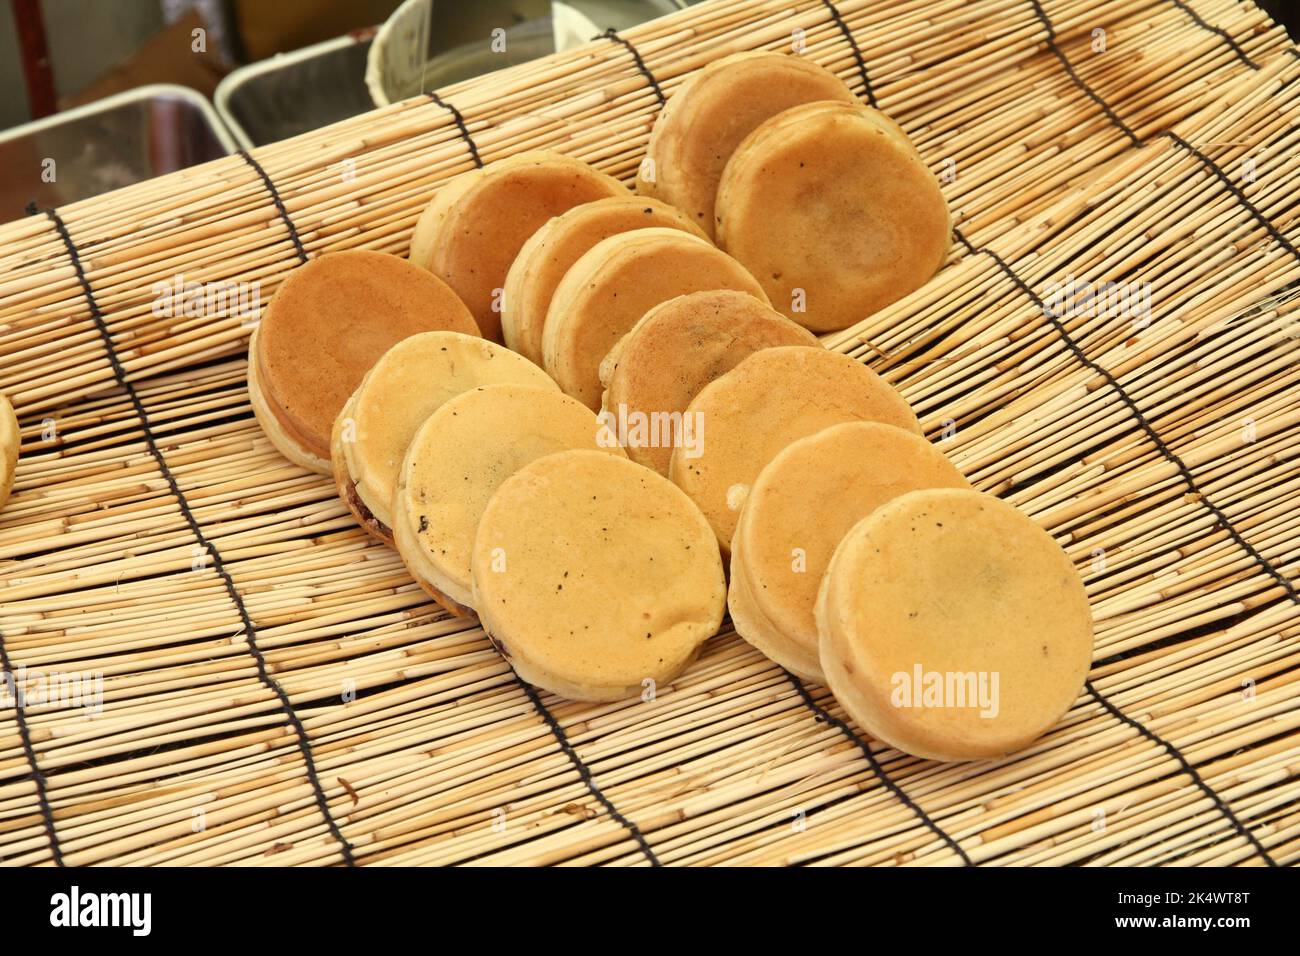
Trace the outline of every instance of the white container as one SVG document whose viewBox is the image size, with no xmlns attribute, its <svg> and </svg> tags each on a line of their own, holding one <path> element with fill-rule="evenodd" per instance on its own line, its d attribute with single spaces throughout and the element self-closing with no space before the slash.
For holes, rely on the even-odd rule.
<svg viewBox="0 0 1300 956">
<path fill-rule="evenodd" d="M 406 0 L 380 28 L 370 48 L 365 81 L 375 105 L 383 106 L 463 80 L 585 43 L 609 27 L 620 30 L 685 7 L 685 0 L 572 0 L 552 2 L 545 0 L 523 0 L 449 4 L 435 0 Z"/>
</svg>

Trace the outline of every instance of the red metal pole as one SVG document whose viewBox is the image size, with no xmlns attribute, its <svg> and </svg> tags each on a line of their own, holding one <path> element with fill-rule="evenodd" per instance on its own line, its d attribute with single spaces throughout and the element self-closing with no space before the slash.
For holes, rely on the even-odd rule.
<svg viewBox="0 0 1300 956">
<path fill-rule="evenodd" d="M 10 0 L 21 52 L 31 118 L 38 119 L 52 114 L 57 111 L 57 101 L 46 36 L 39 0 Z"/>
</svg>

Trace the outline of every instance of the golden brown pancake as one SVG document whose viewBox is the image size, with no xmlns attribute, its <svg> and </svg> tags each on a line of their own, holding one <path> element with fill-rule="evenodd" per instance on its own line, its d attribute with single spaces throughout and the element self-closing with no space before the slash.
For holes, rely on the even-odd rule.
<svg viewBox="0 0 1300 956">
<path fill-rule="evenodd" d="M 332 437 L 332 466 L 338 492 L 363 527 L 385 543 L 392 544 L 392 505 L 403 457 L 416 431 L 445 403 L 466 390 L 497 383 L 514 383 L 559 392 L 554 383 L 541 369 L 502 346 L 478 337 L 449 332 L 430 332 L 408 337 L 395 345 L 377 361 L 337 417 Z"/>
<path fill-rule="evenodd" d="M 705 426 L 701 453 L 692 458 L 675 448 L 670 465 L 670 478 L 698 504 L 708 519 L 722 548 L 728 549 L 744 499 L 765 465 L 791 442 L 845 421 L 877 421 L 921 434 L 917 419 L 904 399 L 880 377 L 853 358 L 818 347 L 776 347 L 756 352 L 701 390 L 688 406 L 687 414 Z"/>
<path fill-rule="evenodd" d="M 678 229 L 704 238 L 703 233 L 680 210 L 654 199 L 630 196 L 613 196 L 576 207 L 548 221 L 525 242 L 510 268 L 505 282 L 501 316 L 504 343 L 539 365 L 543 362 L 542 342 L 545 319 L 552 297 L 563 276 L 576 261 L 595 244 L 613 235 L 637 229 L 659 227 Z"/>
<path fill-rule="evenodd" d="M 1025 747 L 1056 724 L 1077 699 L 1092 661 L 1093 631 L 1087 595 L 1074 565 L 1046 532 L 1010 504 L 970 490 L 934 489 L 909 492 L 889 501 L 853 527 L 836 550 L 824 578 L 817 608 L 821 662 L 833 693 L 865 733 L 915 756 L 941 760 L 967 760 L 1000 756 Z"/>
<path fill-rule="evenodd" d="M 551 453 L 578 448 L 601 450 L 621 458 L 625 454 L 588 408 L 561 393 L 548 378 L 548 389 L 519 384 L 488 385 L 464 392 L 443 404 L 421 425 L 405 455 L 393 507 L 397 547 L 408 569 L 426 591 L 454 614 L 470 614 L 473 604 L 470 559 L 476 528 L 489 499 L 504 480 L 529 462 Z"/>
<path fill-rule="evenodd" d="M 543 333 L 544 366 L 565 391 L 596 411 L 601 400 L 600 364 L 608 352 L 650 308 L 676 296 L 702 290 L 733 288 L 765 300 L 761 287 L 743 267 L 703 239 L 676 229 L 654 228 L 616 234 L 596 244 L 569 269 L 553 295 Z"/>
<path fill-rule="evenodd" d="M 741 261 L 760 280 L 777 310 L 817 333 L 843 329 L 898 300 L 923 285 L 942 264 L 950 242 L 951 225 L 947 206 L 936 180 L 897 125 L 869 107 L 844 103 L 816 103 L 787 110 L 762 124 L 737 147 L 722 176 L 715 206 L 718 245 Z"/>
<path fill-rule="evenodd" d="M 410 260 L 446 281 L 469 307 L 485 338 L 502 342 L 500 307 L 508 270 L 527 239 L 553 217 L 584 203 L 629 192 L 621 183 L 578 160 L 549 151 L 530 151 L 488 164 L 479 169 L 462 174 L 437 192 L 415 225 L 410 248 Z"/>
<path fill-rule="evenodd" d="M 731 544 L 729 607 L 737 632 L 774 661 L 804 679 L 826 683 L 819 660 L 818 631 L 814 613 L 819 584 L 835 547 L 851 527 L 881 504 L 911 490 L 935 487 L 969 488 L 968 482 L 943 454 L 914 432 L 875 422 L 855 421 L 832 426 L 789 444 L 763 468 L 743 506 Z"/>
<path fill-rule="evenodd" d="M 751 295 L 733 290 L 710 290 L 681 295 L 651 308 L 601 362 L 602 414 L 624 441 L 630 458 L 667 476 L 674 445 L 662 440 L 667 429 L 689 441 L 690 433 L 681 431 L 680 418 L 695 395 L 711 381 L 734 367 L 737 363 L 759 349 L 781 346 L 820 347 L 814 336 Z"/>
<path fill-rule="evenodd" d="M 828 100 L 856 102 L 852 92 L 840 79 L 814 63 L 796 56 L 762 51 L 737 53 L 715 61 L 691 75 L 665 105 L 652 131 L 647 154 L 654 172 L 654 182 L 647 180 L 644 173 L 637 179 L 637 191 L 659 198 L 686 211 L 711 238 L 714 234 L 714 200 L 725 164 L 744 138 L 765 121 L 786 109 L 809 102 Z"/>
<path fill-rule="evenodd" d="M 0 508 L 4 507 L 11 495 L 21 441 L 19 426 L 15 413 L 6 396 L 0 394 Z"/>
<path fill-rule="evenodd" d="M 444 282 L 398 257 L 368 250 L 349 250 L 320 256 L 294 270 L 279 287 L 265 309 L 249 345 L 249 396 L 258 418 L 272 443 L 293 462 L 329 475 L 330 438 L 335 418 L 370 367 L 395 343 L 420 332 L 443 330 L 475 335 L 479 332 L 469 311 Z"/>
<path fill-rule="evenodd" d="M 486 507 L 478 527 L 471 558 L 474 601 L 482 623 L 521 678 L 557 694 L 576 700 L 618 700 L 673 680 L 697 654 L 702 644 L 719 628 L 726 606 L 723 569 L 710 529 L 696 507 L 668 480 L 622 457 L 589 450 L 573 450 L 538 458 L 504 481 Z"/>
</svg>

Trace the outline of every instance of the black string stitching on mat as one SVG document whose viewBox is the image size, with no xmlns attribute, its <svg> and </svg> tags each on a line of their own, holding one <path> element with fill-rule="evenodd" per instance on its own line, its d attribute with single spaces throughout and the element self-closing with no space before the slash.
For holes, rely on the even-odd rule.
<svg viewBox="0 0 1300 956">
<path fill-rule="evenodd" d="M 54 862 L 59 867 L 65 866 L 60 844 L 57 836 L 52 808 L 48 798 L 46 783 L 45 779 L 39 768 L 30 730 L 25 717 L 25 694 L 14 677 L 14 690 L 17 724 L 23 750 L 30 767 L 32 777 L 36 787 L 38 803 Z M 5 674 L 13 675 L 14 671 L 8 653 L 3 633 L 0 631 L 0 664 Z"/>
<path fill-rule="evenodd" d="M 1243 64 L 1257 71 L 1260 67 L 1250 59 L 1243 48 L 1225 29 L 1209 24 L 1198 13 L 1182 0 L 1170 0 L 1174 6 L 1189 16 L 1199 27 L 1219 35 L 1226 42 Z"/>
<path fill-rule="evenodd" d="M 455 106 L 444 100 L 435 92 L 430 92 L 426 94 L 432 102 L 450 113 L 461 137 L 467 145 L 476 168 L 482 168 L 484 165 L 475 142 L 469 132 L 463 116 Z"/>
<path fill-rule="evenodd" d="M 1190 470 L 1181 459 L 1163 440 L 1141 412 L 1136 403 L 1109 372 L 1086 357 L 1060 321 L 1045 308 L 1044 304 L 999 256 L 987 249 L 978 250 L 957 230 L 953 230 L 968 250 L 987 252 L 1001 268 L 1040 308 L 1078 359 L 1107 380 L 1130 410 L 1140 425 L 1164 457 L 1177 468 L 1184 483 L 1212 513 L 1233 541 L 1251 557 L 1265 573 L 1274 579 L 1294 602 L 1300 603 L 1300 593 L 1235 527 L 1221 510 L 1200 491 Z M 1173 131 L 1163 131 L 1159 136 L 1168 138 L 1194 156 L 1233 196 L 1256 220 L 1280 246 L 1300 264 L 1300 252 L 1209 157 Z M 1131 138 L 1133 134 L 1103 102 L 1102 107 Z M 1053 36 L 1055 32 L 1037 0 L 1031 0 Z M 1069 70 L 1069 63 L 1058 50 L 1063 65 Z M 1086 90 L 1080 79 L 1070 69 L 1070 74 Z M 1134 146 L 1147 145 L 1135 137 Z"/>
<path fill-rule="evenodd" d="M 278 214 L 286 226 L 299 259 L 301 263 L 306 263 L 309 258 L 295 226 L 274 183 L 259 162 L 246 151 L 241 149 L 238 153 L 258 174 L 271 197 Z"/>
<path fill-rule="evenodd" d="M 798 693 L 806 707 L 813 712 L 817 721 L 827 723 L 834 727 L 861 751 L 875 773 L 888 790 L 916 815 L 921 822 L 961 858 L 965 866 L 974 866 L 973 862 L 960 845 L 929 816 L 890 776 L 870 748 L 844 721 L 817 704 L 799 677 L 781 668 Z"/>
<path fill-rule="evenodd" d="M 1079 362 L 1095 373 L 1103 377 L 1130 412 L 1139 426 L 1165 459 L 1176 468 L 1185 486 L 1215 517 L 1226 533 L 1259 565 L 1262 570 L 1276 581 L 1296 603 L 1300 603 L 1300 595 L 1288 579 L 1283 575 L 1251 544 L 1236 529 L 1228 518 L 1199 488 L 1190 469 L 1176 452 L 1171 449 L 1142 412 L 1136 402 L 1109 371 L 1098 363 L 1087 357 L 1062 323 L 1032 290 L 997 253 L 986 247 L 975 251 L 988 255 L 1000 269 L 1035 305 L 1058 333 L 1066 346 Z"/>
<path fill-rule="evenodd" d="M 107 349 L 107 355 L 118 382 L 125 392 L 141 422 L 146 443 L 196 540 L 212 558 L 213 564 L 237 610 L 261 681 L 278 699 L 281 709 L 294 731 L 316 802 L 331 834 L 340 844 L 345 862 L 350 866 L 355 865 L 351 844 L 346 840 L 330 812 L 316 768 L 306 730 L 282 687 L 269 673 L 249 613 L 217 548 L 208 540 L 164 458 L 152 432 L 147 412 L 117 355 L 110 331 L 94 296 L 77 249 L 63 220 L 54 208 L 43 210 L 56 228 L 68 251 L 92 318 Z M 32 203 L 28 212 L 37 211 Z"/>
<path fill-rule="evenodd" d="M 1280 584 L 1293 601 L 1300 603 L 1300 596 L 1293 585 L 1238 531 L 1225 514 L 1199 489 L 1189 468 L 1167 444 L 1143 414 L 1136 402 L 1109 371 L 1087 357 L 1062 323 L 1002 258 L 990 249 L 977 250 L 958 229 L 954 229 L 956 236 L 971 253 L 985 252 L 1024 294 L 1028 296 L 1054 327 L 1071 353 L 1084 365 L 1105 379 L 1164 458 L 1175 466 L 1184 484 L 1211 513 L 1230 538 L 1270 577 Z M 1141 735 L 1164 748 L 1203 792 L 1209 796 L 1233 829 L 1247 841 L 1268 866 L 1276 867 L 1277 863 L 1216 792 L 1208 786 L 1178 748 L 1123 712 L 1100 694 L 1090 682 L 1086 682 L 1087 691 L 1113 716 L 1138 730 Z M 1173 131 L 1160 134 L 1168 137 L 1198 159 L 1230 192 L 1234 197 L 1266 230 L 1273 239 L 1300 262 L 1300 253 L 1213 161 Z M 1055 42 L 1055 31 L 1039 0 L 1031 0 L 1037 14 L 1048 30 L 1050 46 L 1070 77 L 1130 139 L 1135 147 L 1145 145 L 1104 100 L 1082 81 Z"/>
<path fill-rule="evenodd" d="M 1076 72 L 1066 56 L 1057 46 L 1054 26 L 1039 0 L 1030 0 L 1036 15 L 1047 30 L 1049 48 L 1057 58 L 1074 84 L 1097 105 L 1111 122 L 1124 133 L 1135 147 L 1141 145 L 1141 141 L 1136 134 L 1118 115 Z"/>
<path fill-rule="evenodd" d="M 1085 681 L 1085 688 L 1097 703 L 1122 722 L 1132 727 L 1148 740 L 1161 746 L 1177 761 L 1201 791 L 1212 800 L 1215 805 L 1228 820 L 1240 836 L 1246 840 L 1270 867 L 1278 867 L 1276 862 L 1252 833 L 1239 820 L 1214 789 L 1209 786 L 1179 750 L 1139 722 L 1125 714 L 1096 689 L 1090 681 Z"/>
<path fill-rule="evenodd" d="M 1166 130 L 1157 134 L 1157 138 L 1167 138 L 1191 154 L 1228 189 L 1234 197 L 1257 221 L 1279 245 L 1300 262 L 1300 252 L 1213 160 L 1174 131 Z M 1054 28 L 1038 0 L 1031 0 L 1038 15 L 1043 21 L 1049 32 L 1049 44 L 1076 85 L 1099 105 L 1106 115 L 1138 147 L 1146 145 L 1106 102 L 1079 77 L 1068 60 L 1056 45 Z M 954 230 L 959 240 L 972 252 L 977 251 L 959 231 Z M 1289 47 L 1289 51 L 1300 59 L 1300 51 Z"/>
<path fill-rule="evenodd" d="M 869 105 L 878 109 L 878 104 L 869 77 L 864 57 L 854 35 L 843 19 L 837 7 L 829 0 L 822 0 L 834 22 L 850 45 L 860 77 L 864 85 L 865 92 Z"/>
<path fill-rule="evenodd" d="M 661 107 L 666 103 L 666 98 L 657 79 L 650 70 L 637 50 L 631 42 L 619 35 L 612 27 L 592 39 L 594 40 L 604 38 L 621 45 L 626 48 L 633 58 L 637 69 L 650 85 Z"/>
<path fill-rule="evenodd" d="M 1244 193 L 1219 166 L 1200 150 L 1173 131 L 1165 131 L 1158 135 L 1169 139 L 1192 155 L 1225 186 L 1238 202 L 1249 211 L 1275 242 L 1281 246 L 1300 263 L 1300 252 Z"/>
<path fill-rule="evenodd" d="M 1298 597 L 1294 588 L 1235 528 L 1221 510 L 1200 491 L 1185 463 L 1164 441 L 1145 417 L 1137 405 L 1109 371 L 1086 356 L 1059 320 L 1047 309 L 1042 301 L 995 251 L 984 248 L 975 251 L 989 256 L 1009 279 L 1035 304 L 1057 331 L 1066 346 L 1079 362 L 1103 377 L 1130 411 L 1141 428 L 1165 458 L 1177 468 L 1185 485 L 1214 516 L 1229 535 L 1263 570 L 1280 583 L 1294 599 Z M 1104 698 L 1090 683 L 1086 683 L 1087 690 L 1112 714 L 1140 731 L 1143 736 L 1164 748 L 1212 799 L 1234 830 L 1244 835 L 1269 866 L 1276 866 L 1276 862 L 1250 833 L 1231 809 L 1202 779 L 1177 747 L 1137 721 L 1129 717 Z M 969 248 L 975 248 L 958 232 L 959 239 Z"/>
<path fill-rule="evenodd" d="M 605 809 L 609 816 L 626 829 L 652 866 L 659 867 L 661 863 L 638 826 L 622 814 L 604 794 L 596 783 L 590 769 L 577 753 L 558 721 L 544 704 L 535 688 L 516 674 L 512 667 L 511 672 L 517 682 L 524 690 L 535 709 L 547 725 L 564 753 L 568 757 L 589 791 Z"/>
</svg>

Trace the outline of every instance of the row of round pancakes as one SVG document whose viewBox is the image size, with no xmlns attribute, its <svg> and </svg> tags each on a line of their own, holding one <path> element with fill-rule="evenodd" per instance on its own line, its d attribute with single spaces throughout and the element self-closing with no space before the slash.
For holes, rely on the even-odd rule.
<svg viewBox="0 0 1300 956">
<path fill-rule="evenodd" d="M 363 252 L 315 260 L 284 283 L 282 320 L 253 336 L 251 371 L 266 425 L 281 436 L 294 461 L 327 474 L 332 420 L 371 364 L 394 342 L 415 332 L 438 329 L 480 333 L 543 365 L 567 393 L 598 409 L 601 396 L 600 364 L 619 339 L 653 306 L 677 295 L 720 288 L 748 292 L 809 329 L 839 328 L 921 285 L 938 267 L 948 246 L 949 216 L 936 182 L 900 128 L 875 110 L 857 105 L 843 81 L 810 62 L 772 52 L 729 56 L 695 73 L 669 101 L 652 131 L 647 165 L 658 174 L 641 175 L 636 187 L 666 200 L 633 197 L 620 182 L 572 158 L 545 152 L 521 153 L 456 178 L 438 191 L 416 223 L 409 255 L 424 277 Z M 386 323 L 353 324 L 348 317 L 357 310 L 392 316 Z M 712 233 L 734 257 L 707 243 Z"/>
<path fill-rule="evenodd" d="M 762 468 L 744 501 L 731 542 L 728 606 L 737 633 L 798 677 L 825 684 L 864 730 L 904 752 L 935 759 L 958 760 L 997 756 L 1025 747 L 1056 723 L 1077 698 L 1092 660 L 1092 623 L 1086 592 L 1071 561 L 1044 530 L 1010 504 L 972 490 L 960 471 L 915 431 L 867 419 L 830 426 L 789 443 Z"/>
<path fill-rule="evenodd" d="M 333 462 L 338 489 L 371 532 L 391 540 L 419 585 L 455 614 L 477 613 L 485 631 L 523 679 L 574 700 L 615 700 L 640 692 L 645 681 L 661 683 L 676 677 L 720 626 L 725 612 L 726 582 L 713 532 L 691 499 L 664 477 L 630 461 L 616 439 L 589 408 L 565 393 L 540 368 L 494 342 L 454 332 L 425 332 L 400 341 L 374 365 L 335 422 Z M 359 503 L 358 486 L 373 492 L 392 485 L 391 507 L 376 516 Z"/>
<path fill-rule="evenodd" d="M 701 389 L 686 409 L 708 425 L 699 456 L 689 460 L 678 447 L 670 456 L 670 476 L 702 509 L 730 562 L 729 611 L 738 634 L 797 676 L 827 685 L 860 726 L 879 739 L 918 756 L 951 760 L 996 756 L 1024 747 L 1056 723 L 1077 697 L 1092 659 L 1092 623 L 1086 592 L 1071 561 L 1045 531 L 1011 505 L 972 490 L 960 471 L 924 439 L 917 419 L 901 396 L 871 370 L 846 356 L 816 347 L 776 346 L 754 352 Z M 961 699 L 918 697 L 933 684 L 935 674 L 943 686 L 954 685 Z M 924 685 L 901 697 L 899 691 L 914 682 Z"/>
<path fill-rule="evenodd" d="M 330 424 L 329 461 L 345 500 L 372 534 L 395 543 L 425 589 L 458 613 L 477 606 L 484 625 L 523 677 L 556 692 L 583 699 L 615 699 L 675 676 L 720 624 L 725 589 L 717 548 L 734 544 L 730 603 L 742 634 L 783 664 L 788 660 L 779 629 L 745 596 L 771 587 L 746 569 L 753 561 L 733 538 L 750 489 L 779 450 L 840 421 L 880 421 L 920 431 L 898 394 L 855 361 L 820 350 L 812 336 L 767 307 L 765 291 L 746 270 L 703 240 L 700 229 L 675 208 L 619 193 L 618 183 L 563 157 L 524 155 L 459 178 L 439 193 L 418 224 L 411 255 L 447 281 L 437 290 L 425 279 L 410 283 L 407 318 L 444 331 L 417 333 L 384 325 L 363 337 L 371 354 L 336 363 L 355 379 L 377 350 L 382 355 Z M 657 445 L 630 445 L 627 453 L 688 491 L 631 464 L 586 408 L 557 392 L 552 379 L 508 351 L 464 334 L 480 323 L 490 331 L 498 308 L 506 341 L 543 362 L 563 388 L 593 408 L 603 395 L 605 409 L 682 411 L 711 425 L 698 457 Z M 305 432 L 284 410 L 283 391 L 260 387 L 278 371 L 255 345 L 249 367 L 254 404 L 273 438 L 291 443 Z M 801 153 L 784 116 L 769 137 L 768 153 L 793 163 Z M 393 273 L 399 261 L 369 253 L 375 260 L 355 263 L 352 277 Z M 883 138 L 892 123 L 852 113 L 849 125 Z M 322 471 L 317 421 L 316 444 L 295 460 Z M 887 740 L 881 719 L 853 714 Z M 321 292 L 316 308 L 337 307 L 335 294 Z M 900 153 L 893 139 L 881 139 L 886 155 Z M 533 230 L 532 222 L 577 201 Z M 504 272 L 504 301 L 493 282 Z M 809 116 L 834 111 L 813 103 Z"/>
<path fill-rule="evenodd" d="M 336 421 L 334 459 L 340 491 L 348 495 L 351 473 L 371 481 L 363 463 L 399 459 L 387 521 L 408 569 L 429 593 L 458 614 L 477 609 L 485 629 L 522 678 L 574 699 L 615 700 L 675 677 L 720 625 L 725 600 L 739 633 L 774 660 L 803 677 L 827 683 L 859 723 L 881 739 L 918 755 L 955 760 L 994 755 L 1025 745 L 1057 721 L 1078 693 L 1092 653 L 1089 608 L 1074 568 L 1048 535 L 1010 506 L 971 491 L 958 471 L 923 439 L 907 404 L 875 374 L 845 356 L 804 345 L 761 348 L 701 389 L 687 408 L 739 440 L 706 445 L 692 471 L 691 497 L 650 469 L 631 463 L 603 423 L 527 360 L 483 339 L 452 332 L 428 332 L 401 340 L 373 367 Z M 889 681 L 914 661 L 930 671 L 970 670 L 974 660 L 1020 689 L 992 719 L 967 709 L 898 709 Z M 731 527 L 731 588 L 723 578 L 718 537 Z M 696 502 L 709 503 L 708 488 L 726 497 L 707 518 Z M 668 378 L 702 374 L 681 359 Z M 388 530 L 371 519 L 373 534 Z"/>
</svg>

